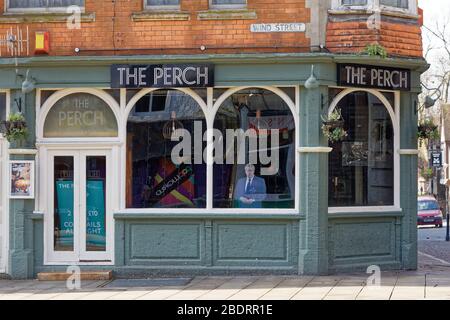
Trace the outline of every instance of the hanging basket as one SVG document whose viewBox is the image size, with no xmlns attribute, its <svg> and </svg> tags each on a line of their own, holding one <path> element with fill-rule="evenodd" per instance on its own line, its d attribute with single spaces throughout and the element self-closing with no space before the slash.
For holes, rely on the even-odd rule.
<svg viewBox="0 0 450 320">
<path fill-rule="evenodd" d="M 322 131 L 324 135 L 330 143 L 335 143 L 343 140 L 348 135 L 344 128 L 345 122 L 339 109 L 335 109 L 327 118 L 322 118 Z"/>
<path fill-rule="evenodd" d="M 2 128 L 2 132 L 5 137 L 9 142 L 22 141 L 26 139 L 28 132 L 27 124 L 24 118 L 21 114 L 10 114 L 8 121 L 1 121 Z"/>
<path fill-rule="evenodd" d="M 323 121 L 323 125 L 328 127 L 329 129 L 344 128 L 345 122 L 342 120 L 333 120 L 329 121 Z"/>
<path fill-rule="evenodd" d="M 427 139 L 428 140 L 435 140 L 439 138 L 439 135 L 438 126 L 436 125 L 431 121 L 426 121 L 418 125 L 418 138 L 423 140 Z"/>
</svg>

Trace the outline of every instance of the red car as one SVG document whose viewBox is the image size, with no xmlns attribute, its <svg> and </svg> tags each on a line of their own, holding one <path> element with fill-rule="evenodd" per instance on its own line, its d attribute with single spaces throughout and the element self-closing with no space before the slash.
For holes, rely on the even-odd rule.
<svg viewBox="0 0 450 320">
<path fill-rule="evenodd" d="M 443 224 L 443 215 L 441 210 L 437 201 L 434 197 L 430 196 L 423 196 L 418 198 L 418 226 L 427 225 L 433 225 L 436 227 L 442 228 Z"/>
</svg>

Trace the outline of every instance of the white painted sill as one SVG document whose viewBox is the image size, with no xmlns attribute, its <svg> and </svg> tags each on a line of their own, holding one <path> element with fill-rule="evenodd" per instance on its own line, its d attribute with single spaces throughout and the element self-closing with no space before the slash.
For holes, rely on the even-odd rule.
<svg viewBox="0 0 450 320">
<path fill-rule="evenodd" d="M 366 207 L 329 207 L 328 212 L 329 214 L 350 213 L 378 213 L 403 212 L 402 208 L 395 206 L 368 206 Z"/>
</svg>

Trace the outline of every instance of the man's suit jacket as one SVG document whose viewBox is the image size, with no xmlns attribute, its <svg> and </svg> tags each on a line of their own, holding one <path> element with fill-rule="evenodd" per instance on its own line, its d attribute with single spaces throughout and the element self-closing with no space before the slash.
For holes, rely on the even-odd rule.
<svg viewBox="0 0 450 320">
<path fill-rule="evenodd" d="M 266 187 L 265 180 L 262 178 L 254 176 L 251 183 L 247 188 L 247 192 L 246 189 L 247 177 L 239 179 L 236 186 L 234 194 L 234 199 L 237 204 L 237 207 L 242 208 L 262 208 L 262 202 L 266 197 Z M 242 196 L 257 200 L 252 204 L 247 204 L 243 203 L 240 199 Z"/>
</svg>

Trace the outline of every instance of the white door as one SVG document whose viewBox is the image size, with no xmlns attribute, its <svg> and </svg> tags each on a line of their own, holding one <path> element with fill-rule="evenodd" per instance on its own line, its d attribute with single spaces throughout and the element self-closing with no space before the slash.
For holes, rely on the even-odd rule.
<svg viewBox="0 0 450 320">
<path fill-rule="evenodd" d="M 7 240 L 6 238 L 8 234 L 7 229 L 7 221 L 6 216 L 7 212 L 6 207 L 7 195 L 6 188 L 7 184 L 6 169 L 6 144 L 4 140 L 0 134 L 0 273 L 5 273 L 6 271 Z"/>
<path fill-rule="evenodd" d="M 109 263 L 112 259 L 112 236 L 113 221 L 111 205 L 112 201 L 112 177 L 111 150 L 60 150 L 48 152 L 48 187 L 47 206 L 48 210 L 46 222 L 47 233 L 46 242 L 48 263 L 72 263 L 76 264 L 91 263 Z"/>
</svg>

